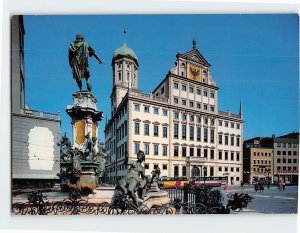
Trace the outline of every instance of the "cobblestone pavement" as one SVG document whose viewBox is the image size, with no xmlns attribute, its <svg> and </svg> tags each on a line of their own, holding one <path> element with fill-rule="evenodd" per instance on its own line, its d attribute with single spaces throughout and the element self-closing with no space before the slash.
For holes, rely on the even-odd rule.
<svg viewBox="0 0 300 233">
<path fill-rule="evenodd" d="M 241 193 L 246 193 L 251 195 L 254 197 L 253 201 L 249 203 L 248 207 L 239 214 L 248 213 L 255 213 L 274 214 L 293 213 L 297 213 L 298 199 L 298 186 L 287 186 L 285 191 L 279 191 L 277 187 L 271 185 L 270 189 L 265 188 L 263 192 L 257 191 L 256 193 L 254 189 L 255 188 L 246 186 L 241 192 L 240 187 L 231 187 L 226 194 L 223 189 L 222 192 L 224 199 L 224 203 L 227 203 L 227 194 L 236 192 Z"/>
</svg>

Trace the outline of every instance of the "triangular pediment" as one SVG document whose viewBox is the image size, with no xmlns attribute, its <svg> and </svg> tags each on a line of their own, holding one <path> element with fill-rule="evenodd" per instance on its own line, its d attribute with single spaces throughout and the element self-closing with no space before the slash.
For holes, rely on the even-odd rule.
<svg viewBox="0 0 300 233">
<path fill-rule="evenodd" d="M 211 66 L 208 62 L 203 56 L 197 49 L 194 49 L 190 51 L 182 54 L 178 54 L 178 56 L 196 63 L 200 64 L 204 66 L 209 67 Z"/>
</svg>

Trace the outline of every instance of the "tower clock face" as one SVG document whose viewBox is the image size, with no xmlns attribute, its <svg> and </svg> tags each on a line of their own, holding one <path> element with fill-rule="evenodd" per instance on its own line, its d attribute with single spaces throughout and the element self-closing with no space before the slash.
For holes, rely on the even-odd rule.
<svg viewBox="0 0 300 233">
<path fill-rule="evenodd" d="M 188 78 L 196 81 L 200 81 L 200 67 L 194 65 L 190 65 L 189 68 L 189 73 Z"/>
</svg>

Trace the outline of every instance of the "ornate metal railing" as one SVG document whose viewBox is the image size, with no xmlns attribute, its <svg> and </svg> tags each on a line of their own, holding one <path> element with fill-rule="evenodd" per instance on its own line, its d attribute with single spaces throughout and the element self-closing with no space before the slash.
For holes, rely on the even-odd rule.
<svg viewBox="0 0 300 233">
<path fill-rule="evenodd" d="M 150 209 L 143 203 L 136 207 L 126 194 L 120 195 L 113 199 L 111 203 L 104 202 L 99 204 L 95 203 L 90 203 L 86 200 L 82 199 L 80 193 L 76 190 L 70 190 L 69 197 L 61 201 L 54 201 L 50 202 L 47 198 L 41 191 L 33 190 L 28 196 L 28 201 L 24 203 L 12 203 L 12 213 L 16 215 L 101 215 L 155 215 L 190 214 L 229 214 L 231 210 L 236 211 L 240 211 L 248 205 L 248 203 L 252 201 L 253 197 L 242 193 L 228 194 L 228 201 L 227 205 L 222 205 L 223 197 L 220 191 L 209 186 L 200 186 L 196 188 L 187 185 L 182 189 L 170 189 L 168 190 L 171 201 L 169 205 L 152 206 Z"/>
</svg>

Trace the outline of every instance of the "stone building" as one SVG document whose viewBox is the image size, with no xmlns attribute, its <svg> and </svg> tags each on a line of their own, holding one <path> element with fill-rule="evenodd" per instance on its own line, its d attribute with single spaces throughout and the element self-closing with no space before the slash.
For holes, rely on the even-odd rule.
<svg viewBox="0 0 300 233">
<path fill-rule="evenodd" d="M 244 141 L 244 152 L 243 169 L 244 177 L 243 179 L 246 183 L 255 181 L 262 181 L 266 182 L 269 180 L 272 184 L 273 180 L 273 176 L 274 170 L 273 160 L 274 152 L 273 154 L 272 140 L 269 138 L 263 138 L 258 137 Z"/>
<path fill-rule="evenodd" d="M 148 176 L 157 165 L 161 170 L 161 176 L 175 177 L 180 176 L 227 176 L 232 184 L 240 182 L 242 175 L 242 160 L 243 122 L 241 105 L 239 114 L 234 114 L 230 112 L 223 112 L 218 109 L 218 93 L 219 89 L 211 76 L 210 70 L 211 66 L 196 47 L 196 41 L 193 41 L 192 50 L 185 53 L 177 53 L 176 58 L 176 66 L 169 71 L 164 79 L 148 94 L 142 93 L 138 86 L 138 73 L 139 63 L 135 52 L 124 43 L 121 48 L 116 49 L 112 60 L 113 78 L 113 85 L 111 97 L 111 117 L 105 127 L 105 144 L 109 162 L 108 181 L 114 181 L 125 175 L 127 168 L 124 164 L 125 150 L 129 153 L 131 159 L 136 159 L 136 154 L 140 149 L 146 153 L 145 169 Z"/>
<path fill-rule="evenodd" d="M 24 37 L 25 33 L 23 20 L 23 16 L 14 15 L 11 19 L 11 97 L 12 141 L 12 185 L 18 184 L 22 185 L 35 183 L 51 184 L 59 178 L 55 175 L 59 172 L 59 149 L 56 144 L 60 129 L 60 115 L 56 113 L 49 113 L 33 110 L 26 105 L 25 92 L 24 52 Z"/>
<path fill-rule="evenodd" d="M 244 162 L 243 166 L 244 176 L 245 182 L 249 177 L 251 181 L 267 181 L 268 176 L 271 182 L 277 183 L 280 180 L 285 181 L 286 184 L 298 184 L 299 154 L 299 133 L 292 133 L 277 137 L 273 136 L 268 138 L 262 138 L 258 137 L 254 138 L 244 141 Z"/>
<path fill-rule="evenodd" d="M 275 182 L 281 180 L 288 184 L 298 184 L 299 162 L 299 133 L 293 133 L 295 132 L 289 134 L 274 138 L 273 144 L 274 152 L 274 178 Z"/>
</svg>

